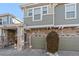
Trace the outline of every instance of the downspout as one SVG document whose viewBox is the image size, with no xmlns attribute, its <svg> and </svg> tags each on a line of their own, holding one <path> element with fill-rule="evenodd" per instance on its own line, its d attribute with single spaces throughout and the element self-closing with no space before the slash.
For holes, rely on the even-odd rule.
<svg viewBox="0 0 79 59">
<path fill-rule="evenodd" d="M 53 25 L 54 27 L 54 22 L 55 18 L 54 17 L 55 13 L 54 8 L 54 3 L 53 6 Z"/>
</svg>

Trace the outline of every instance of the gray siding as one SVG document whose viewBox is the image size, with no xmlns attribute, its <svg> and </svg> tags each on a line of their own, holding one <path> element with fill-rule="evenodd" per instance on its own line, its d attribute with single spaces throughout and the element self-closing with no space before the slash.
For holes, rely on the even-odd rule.
<svg viewBox="0 0 79 59">
<path fill-rule="evenodd" d="M 29 17 L 25 18 L 24 23 L 30 26 L 41 25 L 48 25 L 53 24 L 53 15 L 43 15 L 42 17 L 42 21 L 32 21 L 32 17 Z"/>
<path fill-rule="evenodd" d="M 42 21 L 32 21 L 32 17 L 27 17 L 26 13 L 27 15 L 27 8 L 26 11 L 24 13 L 24 23 L 30 26 L 41 25 L 48 25 L 53 24 L 53 7 L 49 7 L 49 4 L 48 7 L 48 14 L 47 15 L 43 15 L 42 17 Z"/>
<path fill-rule="evenodd" d="M 77 19 L 65 19 L 65 8 L 64 4 L 63 4 L 56 6 L 55 11 L 55 25 L 59 25 L 72 24 L 79 24 L 79 15 L 78 17 L 79 13 L 79 4 L 77 4 Z"/>
<path fill-rule="evenodd" d="M 51 8 L 49 5 L 48 9 L 48 13 L 51 13 L 52 15 L 53 11 L 53 5 Z"/>
</svg>

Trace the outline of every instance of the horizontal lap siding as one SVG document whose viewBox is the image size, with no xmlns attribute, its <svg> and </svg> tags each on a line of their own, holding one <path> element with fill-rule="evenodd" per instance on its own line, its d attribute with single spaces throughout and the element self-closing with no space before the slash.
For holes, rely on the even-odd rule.
<svg viewBox="0 0 79 59">
<path fill-rule="evenodd" d="M 42 17 L 42 21 L 33 21 L 33 19 L 34 18 L 30 17 L 25 18 L 24 23 L 25 24 L 29 25 L 30 26 L 44 25 L 48 25 L 53 24 L 53 15 L 51 14 L 49 15 L 43 15 Z"/>
<path fill-rule="evenodd" d="M 79 4 L 77 4 L 77 11 L 76 9 L 77 13 L 77 18 L 75 19 L 65 19 L 65 6 L 66 5 L 62 4 L 55 7 L 55 18 L 54 22 L 55 20 L 55 25 L 64 25 L 68 24 L 66 25 L 71 24 L 79 24 Z"/>
</svg>

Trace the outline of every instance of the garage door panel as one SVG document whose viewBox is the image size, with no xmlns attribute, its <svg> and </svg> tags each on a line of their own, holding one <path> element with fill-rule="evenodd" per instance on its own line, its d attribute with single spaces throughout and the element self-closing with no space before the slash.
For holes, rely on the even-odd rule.
<svg viewBox="0 0 79 59">
<path fill-rule="evenodd" d="M 38 49 L 42 49 L 46 48 L 46 44 L 45 41 L 46 43 L 45 38 L 41 38 L 37 37 L 34 38 L 33 36 L 32 43 L 32 48 Z"/>
<path fill-rule="evenodd" d="M 77 37 L 73 36 L 71 37 L 60 37 L 59 45 L 59 49 L 62 50 L 79 50 L 79 37 L 75 36 Z"/>
</svg>

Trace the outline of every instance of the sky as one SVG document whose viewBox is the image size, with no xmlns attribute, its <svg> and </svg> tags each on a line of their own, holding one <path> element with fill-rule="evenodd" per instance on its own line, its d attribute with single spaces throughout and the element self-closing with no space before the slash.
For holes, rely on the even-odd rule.
<svg viewBox="0 0 79 59">
<path fill-rule="evenodd" d="M 14 15 L 22 21 L 23 19 L 23 13 L 18 3 L 0 3 L 0 14 L 9 13 Z"/>
</svg>

